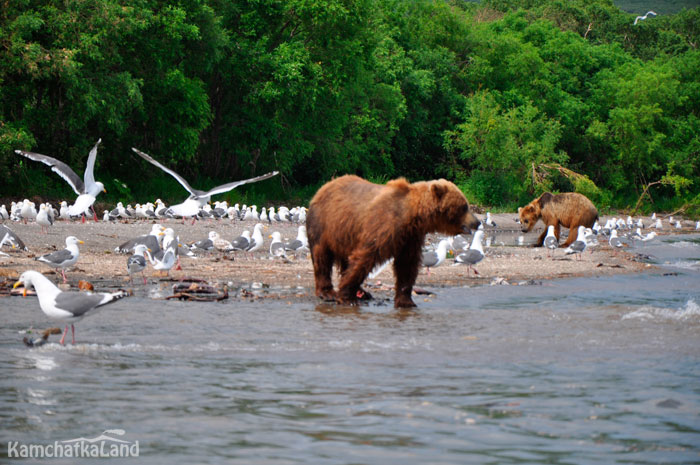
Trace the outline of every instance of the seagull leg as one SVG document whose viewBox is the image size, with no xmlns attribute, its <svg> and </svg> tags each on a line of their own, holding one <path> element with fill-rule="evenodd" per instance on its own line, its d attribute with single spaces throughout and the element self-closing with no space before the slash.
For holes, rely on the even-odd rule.
<svg viewBox="0 0 700 465">
<path fill-rule="evenodd" d="M 82 224 L 86 223 L 86 218 L 84 212 L 81 216 L 81 223 L 84 223 Z"/>
<path fill-rule="evenodd" d="M 75 335 L 74 326 L 75 325 L 71 324 L 72 338 L 72 343 L 74 346 L 75 342 Z"/>
<path fill-rule="evenodd" d="M 63 282 L 66 283 L 67 283 L 67 277 L 66 277 L 64 269 L 61 269 L 61 271 L 63 278 Z"/>
<path fill-rule="evenodd" d="M 147 284 L 147 280 L 143 272 L 142 271 L 142 276 L 144 285 Z"/>
<path fill-rule="evenodd" d="M 180 262 L 179 254 L 177 257 L 176 267 L 175 265 L 175 270 L 182 270 Z"/>
<path fill-rule="evenodd" d="M 59 342 L 62 345 L 64 345 L 65 341 L 65 337 L 68 331 L 68 325 L 66 325 L 62 337 Z"/>
</svg>

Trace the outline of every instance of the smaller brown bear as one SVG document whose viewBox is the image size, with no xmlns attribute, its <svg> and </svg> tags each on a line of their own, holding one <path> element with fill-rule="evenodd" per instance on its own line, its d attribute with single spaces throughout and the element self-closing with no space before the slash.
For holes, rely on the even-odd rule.
<svg viewBox="0 0 700 465">
<path fill-rule="evenodd" d="M 569 229 L 569 237 L 561 247 L 567 247 L 578 238 L 578 226 L 592 227 L 598 218 L 598 211 L 591 201 L 582 194 L 569 192 L 570 193 L 553 194 L 546 192 L 526 206 L 518 209 L 519 216 L 523 232 L 530 232 L 540 218 L 545 224 L 545 229 L 538 239 L 536 246 L 542 246 L 549 226 L 554 226 L 554 233 L 558 241 L 560 237 L 560 225 Z"/>
<path fill-rule="evenodd" d="M 452 183 L 443 179 L 433 181 L 410 183 L 402 178 L 390 181 L 385 185 L 378 185 L 352 175 L 345 175 L 323 185 L 311 200 L 307 217 L 308 238 L 313 262 L 317 296 L 347 304 L 354 304 L 362 291 L 360 287 L 374 266 L 394 257 L 395 291 L 395 307 L 415 307 L 411 295 L 421 262 L 424 239 L 427 233 L 433 232 L 454 235 L 477 228 L 480 223 L 470 211 L 468 202 L 463 193 Z M 333 288 L 331 276 L 334 263 L 340 270 L 340 280 L 337 293 Z"/>
</svg>

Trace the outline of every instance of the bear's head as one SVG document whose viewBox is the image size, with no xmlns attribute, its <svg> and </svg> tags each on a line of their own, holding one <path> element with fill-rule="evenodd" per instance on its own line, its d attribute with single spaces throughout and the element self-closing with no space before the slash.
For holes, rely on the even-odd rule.
<svg viewBox="0 0 700 465">
<path fill-rule="evenodd" d="M 478 228 L 480 222 L 470 210 L 470 207 L 466 198 L 459 188 L 453 183 L 443 179 L 432 181 L 429 182 L 429 196 L 434 207 L 433 224 L 431 225 L 435 231 L 445 234 L 454 235 L 465 233 L 470 233 L 472 229 Z"/>
<path fill-rule="evenodd" d="M 534 226 L 540 218 L 541 214 L 541 210 L 538 201 L 533 201 L 533 202 L 524 207 L 518 208 L 519 219 L 521 224 L 521 230 L 524 232 L 528 232 L 532 230 Z"/>
</svg>

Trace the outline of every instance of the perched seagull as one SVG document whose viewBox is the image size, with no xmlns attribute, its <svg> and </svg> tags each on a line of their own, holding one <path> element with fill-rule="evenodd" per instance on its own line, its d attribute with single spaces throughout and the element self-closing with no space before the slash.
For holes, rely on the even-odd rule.
<svg viewBox="0 0 700 465">
<path fill-rule="evenodd" d="M 700 221 L 697 221 L 695 227 L 696 230 L 700 230 Z"/>
<path fill-rule="evenodd" d="M 3 221 L 9 219 L 9 214 L 4 203 L 0 207 L 0 221 Z"/>
<path fill-rule="evenodd" d="M 63 220 L 67 220 L 70 219 L 70 215 L 68 213 L 68 209 L 69 209 L 68 205 L 66 201 L 61 201 L 59 211 L 59 218 Z"/>
<path fill-rule="evenodd" d="M 257 223 L 254 228 L 253 234 L 251 239 L 250 244 L 246 251 L 251 253 L 258 250 L 263 247 L 264 239 L 262 233 L 263 226 L 261 223 Z"/>
<path fill-rule="evenodd" d="M 678 229 L 682 229 L 682 225 L 680 221 L 677 220 L 675 224 L 675 228 Z"/>
<path fill-rule="evenodd" d="M 110 293 L 63 292 L 48 279 L 37 271 L 30 270 L 23 272 L 13 288 L 23 285 L 24 289 L 23 295 L 26 296 L 27 288 L 33 287 L 36 291 L 41 309 L 48 317 L 69 322 L 72 332 L 72 343 L 75 344 L 75 335 L 74 324 L 88 314 L 93 314 L 93 310 L 127 296 L 127 292 L 121 290 L 116 292 Z M 64 344 L 68 328 L 67 323 L 59 344 Z"/>
<path fill-rule="evenodd" d="M 651 217 L 651 220 L 654 221 L 657 219 L 657 216 L 655 212 L 654 212 Z"/>
<path fill-rule="evenodd" d="M 135 246 L 139 244 L 143 244 L 154 253 L 156 253 L 161 250 L 161 245 L 164 234 L 164 228 L 159 224 L 154 224 L 149 234 L 140 236 L 127 241 L 115 248 L 115 252 L 122 253 L 128 253 L 133 252 Z"/>
<path fill-rule="evenodd" d="M 145 252 L 154 269 L 160 271 L 165 271 L 169 277 L 169 270 L 175 266 L 176 262 L 176 258 L 177 243 L 173 248 L 172 244 L 167 250 L 163 250 L 153 255 L 147 251 Z"/>
<path fill-rule="evenodd" d="M 580 261 L 582 253 L 586 250 L 587 244 L 584 232 L 585 228 L 584 226 L 578 226 L 577 240 L 571 243 L 569 247 L 565 250 L 565 254 L 578 254 Z M 617 231 L 613 230 L 612 232 L 614 233 Z"/>
<path fill-rule="evenodd" d="M 468 265 L 468 275 L 470 270 L 473 270 L 476 275 L 480 274 L 472 267 L 484 259 L 485 255 L 481 242 L 483 235 L 483 230 L 477 230 L 474 234 L 471 246 L 469 250 L 460 254 L 455 257 L 455 263 L 464 264 Z"/>
<path fill-rule="evenodd" d="M 53 216 L 49 215 L 47 206 L 41 203 L 39 211 L 36 217 L 36 221 L 41 227 L 41 231 L 44 232 L 44 231 L 48 234 L 49 227 L 53 225 Z"/>
<path fill-rule="evenodd" d="M 650 227 L 652 227 L 656 229 L 663 229 L 663 225 L 661 219 L 659 218 L 657 218 L 654 225 Z"/>
<path fill-rule="evenodd" d="M 141 272 L 144 284 L 148 283 L 143 272 L 145 269 L 147 264 L 145 254 L 149 249 L 143 244 L 139 244 L 134 247 L 134 251 L 133 255 L 129 256 L 127 263 L 127 271 L 130 278 L 130 282 L 134 283 L 132 275 Z"/>
<path fill-rule="evenodd" d="M 462 235 L 461 234 L 453 237 L 452 236 L 451 243 L 451 248 L 455 250 L 465 251 L 469 249 L 469 243 L 467 239 Z"/>
<path fill-rule="evenodd" d="M 223 238 L 216 231 L 212 231 L 208 234 L 213 243 L 213 245 L 216 249 L 224 252 L 228 252 L 234 250 L 232 243 L 227 240 Z"/>
<path fill-rule="evenodd" d="M 251 238 L 249 230 L 245 230 L 241 235 L 233 240 L 232 243 L 233 250 L 243 251 L 247 250 L 250 246 Z"/>
<path fill-rule="evenodd" d="M 554 250 L 558 248 L 559 244 L 554 232 L 554 228 L 553 224 L 548 226 L 547 234 L 544 240 L 544 245 L 547 249 L 547 255 L 550 256 L 550 251 Z"/>
<path fill-rule="evenodd" d="M 644 242 L 650 241 L 657 237 L 657 233 L 653 231 L 650 232 L 650 233 L 643 237 L 642 238 L 641 240 Z"/>
<path fill-rule="evenodd" d="M 447 254 L 447 249 L 450 243 L 449 239 L 442 239 L 438 244 L 438 246 L 436 250 L 425 252 L 422 255 L 422 265 L 428 269 L 428 275 L 430 275 L 430 269 L 438 266 L 442 264 L 446 258 Z"/>
<path fill-rule="evenodd" d="M 94 176 L 94 169 L 98 146 L 101 142 L 100 138 L 90 152 L 83 180 L 66 164 L 54 158 L 41 154 L 19 150 L 15 150 L 16 153 L 32 160 L 41 162 L 51 167 L 51 169 L 69 183 L 78 196 L 75 202 L 68 210 L 69 216 L 76 216 L 83 215 L 94 204 L 97 195 L 101 192 L 105 192 L 104 185 L 100 182 L 96 182 Z M 96 216 L 93 210 L 93 215 L 96 221 Z"/>
<path fill-rule="evenodd" d="M 248 179 L 229 183 L 215 187 L 207 191 L 193 189 L 185 179 L 175 172 L 161 164 L 145 153 L 133 147 L 132 150 L 147 161 L 174 177 L 191 195 L 182 203 L 177 205 L 171 206 L 169 210 L 175 215 L 184 218 L 195 217 L 201 208 L 210 201 L 211 196 L 229 191 L 241 185 L 264 180 L 277 175 L 279 171 L 275 171 L 263 175 Z"/>
<path fill-rule="evenodd" d="M 308 240 L 306 226 L 301 224 L 298 228 L 298 233 L 296 239 L 292 241 L 288 242 L 284 244 L 284 249 L 288 251 L 293 251 L 295 252 L 301 248 L 304 247 L 308 248 Z"/>
<path fill-rule="evenodd" d="M 34 259 L 43 262 L 55 268 L 60 269 L 63 277 L 63 282 L 66 284 L 67 280 L 64 269 L 76 264 L 79 257 L 79 253 L 78 244 L 84 244 L 84 242 L 73 236 L 68 236 L 65 241 L 66 245 L 65 249 L 56 251 Z"/>
<path fill-rule="evenodd" d="M 621 249 L 624 245 L 621 239 L 618 237 L 617 230 L 613 230 L 609 239 L 609 244 L 612 249 L 615 250 Z"/>
<path fill-rule="evenodd" d="M 286 261 L 290 261 L 286 255 L 285 245 L 282 241 L 280 232 L 275 231 L 269 236 L 271 239 L 271 243 L 269 249 L 270 255 L 274 258 L 281 258 Z"/>
<path fill-rule="evenodd" d="M 0 249 L 3 245 L 8 244 L 14 248 L 18 248 L 22 250 L 27 251 L 28 250 L 24 243 L 14 232 L 4 225 L 0 225 L 0 238 L 2 238 L 0 242 Z"/>
<path fill-rule="evenodd" d="M 26 225 L 29 219 L 36 220 L 37 212 L 35 208 L 35 204 L 27 199 L 24 199 L 20 212 L 20 213 Z"/>
<path fill-rule="evenodd" d="M 497 226 L 495 222 L 493 220 L 489 211 L 486 214 L 486 218 L 484 222 L 485 224 L 489 226 L 495 227 Z"/>
<path fill-rule="evenodd" d="M 637 16 L 634 21 L 633 25 L 635 25 L 641 20 L 646 20 L 649 15 L 654 16 L 658 16 L 656 15 L 658 14 L 653 11 L 648 11 L 645 15 L 641 16 Z"/>
<path fill-rule="evenodd" d="M 191 244 L 190 247 L 191 250 L 200 250 L 208 252 L 212 251 L 215 247 L 214 244 L 214 240 L 218 234 L 214 231 L 209 231 L 207 239 L 202 239 Z"/>
</svg>

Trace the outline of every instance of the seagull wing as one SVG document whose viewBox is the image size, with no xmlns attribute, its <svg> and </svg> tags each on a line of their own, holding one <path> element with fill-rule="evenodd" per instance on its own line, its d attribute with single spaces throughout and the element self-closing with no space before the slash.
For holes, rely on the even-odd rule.
<svg viewBox="0 0 700 465">
<path fill-rule="evenodd" d="M 28 250 L 26 246 L 22 240 L 11 230 L 7 227 L 3 225 L 0 225 L 0 237 L 19 248 L 26 251 Z"/>
<path fill-rule="evenodd" d="M 86 168 L 84 175 L 84 182 L 86 191 L 89 190 L 89 187 L 95 184 L 94 172 L 94 168 L 97 154 L 97 149 L 101 142 L 101 138 L 100 137 L 90 152 L 89 155 Z"/>
<path fill-rule="evenodd" d="M 51 167 L 51 169 L 69 183 L 77 195 L 83 194 L 85 189 L 85 185 L 78 175 L 66 164 L 52 157 L 37 153 L 19 150 L 15 150 L 16 153 L 32 160 L 35 161 L 41 162 Z"/>
<path fill-rule="evenodd" d="M 274 171 L 269 173 L 249 179 L 237 181 L 221 185 L 201 194 L 201 196 L 210 196 L 222 193 L 227 192 L 241 185 L 261 181 L 270 178 L 278 174 L 278 171 Z"/>
<path fill-rule="evenodd" d="M 166 167 L 157 161 L 147 154 L 133 147 L 132 150 L 147 161 L 174 177 L 190 194 L 194 196 L 199 195 L 199 192 L 194 190 L 188 183 L 187 181 L 174 171 Z"/>
</svg>

